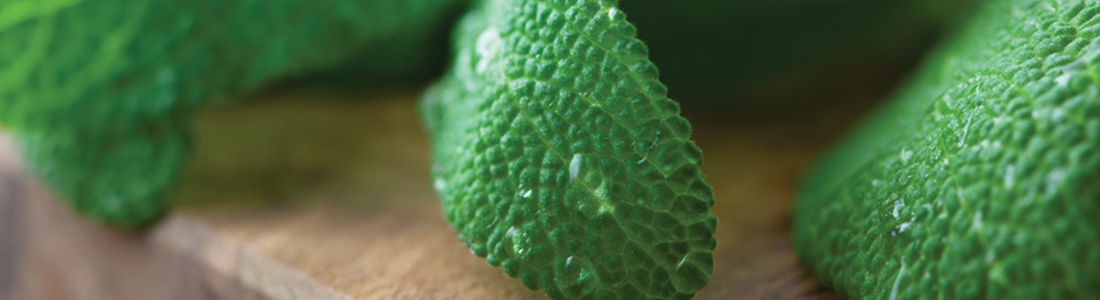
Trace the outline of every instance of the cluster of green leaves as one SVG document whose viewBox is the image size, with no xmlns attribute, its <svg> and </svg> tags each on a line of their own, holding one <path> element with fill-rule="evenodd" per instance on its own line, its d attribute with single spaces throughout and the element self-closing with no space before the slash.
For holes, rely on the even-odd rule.
<svg viewBox="0 0 1100 300">
<path fill-rule="evenodd" d="M 691 130 L 660 78 L 691 99 L 752 86 L 844 55 L 887 60 L 913 52 L 913 42 L 932 33 L 971 1 L 788 0 L 784 1 L 655 1 L 575 0 L 303 0 L 233 1 L 9 0 L 0 3 L 0 127 L 14 132 L 29 163 L 74 209 L 99 222 L 122 228 L 148 227 L 168 210 L 163 198 L 187 159 L 191 119 L 195 112 L 277 81 L 335 68 L 325 79 L 353 75 L 376 80 L 423 77 L 441 57 L 432 43 L 451 15 L 470 8 L 454 30 L 452 66 L 424 95 L 421 114 L 433 144 L 432 174 L 449 223 L 470 249 L 524 284 L 557 299 L 689 299 L 710 280 L 717 219 L 709 213 L 715 199 L 701 172 L 702 154 L 690 139 Z M 1094 16 L 1100 7 L 1093 1 L 989 0 L 968 27 L 932 56 L 916 80 L 811 173 L 797 203 L 795 235 L 798 253 L 829 284 L 856 297 L 1052 297 L 1093 295 L 1100 265 L 1096 218 L 1099 117 L 1094 65 L 1100 52 Z M 667 67 L 661 77 L 650 57 Z"/>
</svg>

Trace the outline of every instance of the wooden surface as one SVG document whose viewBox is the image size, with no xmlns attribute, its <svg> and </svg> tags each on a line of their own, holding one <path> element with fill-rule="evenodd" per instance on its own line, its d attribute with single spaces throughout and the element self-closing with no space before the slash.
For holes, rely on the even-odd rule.
<svg viewBox="0 0 1100 300">
<path fill-rule="evenodd" d="M 42 184 L 18 167 L 18 158 L 6 137 L 0 138 L 0 299 L 546 299 L 541 293 L 531 291 L 469 252 L 445 223 L 427 175 L 429 164 L 426 138 L 417 123 L 413 91 L 366 95 L 309 90 L 272 92 L 240 105 L 207 111 L 197 124 L 196 155 L 171 199 L 179 207 L 165 221 L 146 233 L 125 233 L 86 223 L 56 202 Z M 695 299 L 829 299 L 841 297 L 822 287 L 800 266 L 791 250 L 789 212 L 798 172 L 848 123 L 827 121 L 826 114 L 859 115 L 855 112 L 824 109 L 798 118 L 797 127 L 788 120 L 747 120 L 734 114 L 684 110 L 694 125 L 694 137 L 705 156 L 704 170 L 718 200 L 713 212 L 719 219 L 713 278 Z"/>
</svg>

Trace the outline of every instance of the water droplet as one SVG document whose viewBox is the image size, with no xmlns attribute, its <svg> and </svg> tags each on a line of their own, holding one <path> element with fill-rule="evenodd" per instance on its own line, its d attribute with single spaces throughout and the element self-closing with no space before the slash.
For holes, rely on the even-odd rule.
<svg viewBox="0 0 1100 300">
<path fill-rule="evenodd" d="M 603 181 L 601 184 L 593 193 L 601 202 L 607 203 L 609 200 L 610 189 L 608 181 Z"/>
<path fill-rule="evenodd" d="M 476 42 L 475 49 L 479 57 L 476 69 L 477 73 L 484 73 L 489 67 L 490 63 L 496 61 L 499 55 L 503 43 L 498 30 L 494 27 L 489 27 L 482 32 L 478 37 Z"/>
<path fill-rule="evenodd" d="M 522 230 L 514 227 L 510 227 L 508 231 L 506 232 L 505 237 L 511 239 L 512 243 L 512 249 L 515 254 L 521 255 L 527 252 L 529 239 L 528 239 L 525 232 Z"/>
<path fill-rule="evenodd" d="M 911 226 L 911 222 L 905 222 L 903 223 L 898 225 L 897 230 L 897 234 L 899 234 L 904 233 L 907 229 L 907 228 Z"/>
<path fill-rule="evenodd" d="M 685 254 L 677 264 L 676 267 L 677 270 L 681 268 L 684 264 L 686 261 L 688 257 L 688 254 Z"/>
<path fill-rule="evenodd" d="M 1055 195 L 1058 191 L 1058 189 L 1062 184 L 1065 178 L 1065 171 L 1061 168 L 1055 168 L 1046 175 L 1045 182 L 1045 192 L 1048 197 Z"/>
<path fill-rule="evenodd" d="M 905 272 L 906 268 L 906 265 L 903 260 L 901 263 L 901 267 L 896 278 L 893 284 L 889 299 L 893 300 L 897 299 L 899 288 L 900 281 Z"/>
<path fill-rule="evenodd" d="M 581 164 L 582 160 L 582 154 L 574 154 L 569 166 L 570 180 L 571 183 L 576 180 L 576 179 L 579 174 Z"/>
<path fill-rule="evenodd" d="M 1072 74 L 1067 72 L 1063 74 L 1057 77 L 1056 77 L 1054 81 L 1060 86 L 1068 86 L 1070 81 L 1072 78 Z"/>
<path fill-rule="evenodd" d="M 958 144 L 959 148 L 965 145 L 965 141 L 967 137 L 969 128 L 970 124 L 971 126 L 972 116 L 967 118 L 967 122 L 963 129 L 963 133 Z"/>
</svg>

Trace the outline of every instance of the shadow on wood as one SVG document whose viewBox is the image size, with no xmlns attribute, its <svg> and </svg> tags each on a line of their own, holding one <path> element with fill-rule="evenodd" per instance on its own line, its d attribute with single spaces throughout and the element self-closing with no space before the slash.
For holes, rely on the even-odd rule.
<svg viewBox="0 0 1100 300">
<path fill-rule="evenodd" d="M 0 297 L 7 299 L 546 299 L 469 252 L 445 223 L 427 174 L 429 165 L 426 138 L 418 124 L 412 91 L 369 96 L 310 90 L 284 90 L 262 95 L 248 102 L 206 111 L 196 124 L 195 155 L 171 199 L 179 208 L 153 230 L 142 234 L 123 233 L 86 223 L 57 203 L 39 183 L 19 170 L 9 144 L 0 143 Z M 790 248 L 788 217 L 797 174 L 829 138 L 801 139 L 798 135 L 808 133 L 786 127 L 750 128 L 733 126 L 702 116 L 695 126 L 695 139 L 706 155 L 705 171 L 718 199 L 714 212 L 720 220 L 713 278 L 695 299 L 830 299 L 839 297 L 816 282 L 799 264 Z M 820 130 L 834 136 L 842 124 Z"/>
</svg>

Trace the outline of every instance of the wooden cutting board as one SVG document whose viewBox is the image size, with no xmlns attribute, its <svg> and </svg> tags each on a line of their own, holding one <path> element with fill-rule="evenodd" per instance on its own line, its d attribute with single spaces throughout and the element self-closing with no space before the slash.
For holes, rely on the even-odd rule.
<svg viewBox="0 0 1100 300">
<path fill-rule="evenodd" d="M 0 136 L 0 299 L 546 299 L 540 292 L 532 292 L 469 252 L 445 223 L 429 179 L 428 145 L 417 121 L 414 90 L 367 94 L 306 89 L 268 92 L 242 104 L 205 111 L 197 123 L 196 154 L 171 198 L 179 208 L 156 227 L 144 233 L 122 232 L 87 223 L 56 202 L 44 185 L 21 168 L 8 136 Z M 807 118 L 798 122 L 745 120 L 734 113 L 684 111 L 694 125 L 694 139 L 704 152 L 707 181 L 713 185 L 717 203 L 713 210 L 720 220 L 713 278 L 695 299 L 829 299 L 842 298 L 819 284 L 796 260 L 790 242 L 790 205 L 799 172 L 848 123 L 829 118 Z"/>
</svg>

